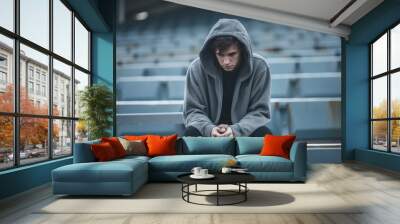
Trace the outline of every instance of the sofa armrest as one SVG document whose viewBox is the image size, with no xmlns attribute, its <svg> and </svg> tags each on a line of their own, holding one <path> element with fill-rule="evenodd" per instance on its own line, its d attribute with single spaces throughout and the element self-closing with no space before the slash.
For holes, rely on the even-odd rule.
<svg viewBox="0 0 400 224">
<path fill-rule="evenodd" d="M 306 142 L 302 141 L 298 141 L 294 142 L 291 148 L 290 155 L 290 159 L 293 163 L 294 168 L 293 173 L 293 177 L 295 181 L 304 181 L 306 180 L 307 172 L 307 146 Z"/>
<path fill-rule="evenodd" d="M 73 163 L 78 163 L 95 162 L 96 160 L 91 150 L 91 146 L 92 144 L 96 144 L 100 142 L 99 140 L 95 140 L 93 141 L 89 141 L 85 142 L 77 143 L 74 144 Z"/>
</svg>

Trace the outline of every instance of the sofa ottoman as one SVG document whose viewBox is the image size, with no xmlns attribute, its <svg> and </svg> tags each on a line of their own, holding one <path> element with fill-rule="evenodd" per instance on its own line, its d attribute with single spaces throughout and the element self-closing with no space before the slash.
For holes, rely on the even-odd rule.
<svg viewBox="0 0 400 224">
<path fill-rule="evenodd" d="M 81 195 L 130 195 L 136 192 L 141 186 L 147 182 L 148 178 L 148 166 L 147 161 L 130 157 L 119 160 L 104 162 L 76 163 L 60 167 L 52 171 L 53 185 L 53 193 L 56 194 Z"/>
<path fill-rule="evenodd" d="M 81 195 L 131 195 L 134 193 L 143 185 L 148 181 L 148 163 L 149 157 L 145 156 L 129 156 L 116 160 L 104 162 L 96 162 L 95 158 L 90 148 L 91 144 L 95 144 L 101 142 L 98 140 L 81 143 L 76 143 L 74 151 L 73 164 L 60 167 L 52 171 L 52 185 L 54 194 Z"/>
</svg>

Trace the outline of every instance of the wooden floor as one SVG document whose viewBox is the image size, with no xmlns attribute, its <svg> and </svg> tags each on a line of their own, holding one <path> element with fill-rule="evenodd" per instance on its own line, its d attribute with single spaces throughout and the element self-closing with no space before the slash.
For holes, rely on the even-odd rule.
<svg viewBox="0 0 400 224">
<path fill-rule="evenodd" d="M 231 224 L 276 223 L 302 223 L 306 224 L 321 223 L 359 223 L 400 224 L 400 174 L 391 172 L 357 163 L 346 163 L 344 164 L 320 164 L 310 166 L 308 182 L 319 184 L 349 202 L 354 201 L 366 204 L 361 213 L 353 214 L 243 214 L 130 214 L 37 214 L 33 213 L 36 207 L 54 199 L 51 193 L 49 185 L 40 187 L 31 191 L 0 202 L 0 223 L 27 223 L 31 224 L 70 223 L 91 223 L 122 224 L 134 223 L 141 224 L 178 224 L 182 223 L 214 224 L 227 223 Z"/>
</svg>

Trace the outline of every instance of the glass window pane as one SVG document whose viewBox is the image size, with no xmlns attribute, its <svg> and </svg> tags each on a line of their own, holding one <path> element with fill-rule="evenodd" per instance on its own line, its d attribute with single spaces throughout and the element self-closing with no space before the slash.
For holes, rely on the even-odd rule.
<svg viewBox="0 0 400 224">
<path fill-rule="evenodd" d="M 72 34 L 72 23 L 71 25 L 72 12 L 59 0 L 53 0 L 53 18 L 54 16 L 53 23 L 53 51 L 58 54 L 66 58 L 67 59 L 71 60 L 71 50 L 72 46 L 71 42 Z"/>
<path fill-rule="evenodd" d="M 79 65 L 84 68 L 89 70 L 89 33 L 86 29 L 76 17 L 75 19 L 75 63 Z"/>
<path fill-rule="evenodd" d="M 10 116 L 0 116 L 0 127 L 1 125 L 0 132 L 0 170 L 3 169 L 7 168 L 12 167 L 14 163 L 13 144 L 13 128 L 14 130 L 13 123 L 13 118 Z"/>
<path fill-rule="evenodd" d="M 53 141 L 53 157 L 59 157 L 69 155 L 73 154 L 72 153 L 72 121 L 70 120 L 53 120 L 53 135 L 52 133 Z"/>
<path fill-rule="evenodd" d="M 400 88 L 399 90 L 400 84 L 400 72 L 398 72 L 394 74 L 391 74 L 391 116 L 394 117 L 400 118 Z"/>
<path fill-rule="evenodd" d="M 14 88 L 13 57 L 13 40 L 2 35 L 0 35 L 0 112 L 14 112 Z"/>
<path fill-rule="evenodd" d="M 86 88 L 85 87 L 89 85 L 89 75 L 85 73 L 84 73 L 77 69 L 75 69 L 75 110 L 75 117 L 79 117 L 81 113 L 80 101 L 80 97 L 81 91 L 82 91 Z"/>
<path fill-rule="evenodd" d="M 387 34 L 384 34 L 383 36 L 378 39 L 374 44 L 373 42 L 373 50 L 372 54 L 373 65 L 372 63 L 373 69 L 373 75 L 376 75 L 387 71 Z"/>
<path fill-rule="evenodd" d="M 49 0 L 34 0 L 36 1 L 28 0 L 20 0 L 20 32 L 22 36 L 31 41 L 43 47 L 48 49 L 49 43 Z"/>
<path fill-rule="evenodd" d="M 387 151 L 387 121 L 373 121 L 372 124 L 372 133 L 373 149 L 384 151 Z"/>
<path fill-rule="evenodd" d="M 386 76 L 375 79 L 374 78 L 372 85 L 373 89 L 373 114 L 372 118 L 387 118 L 387 78 Z"/>
<path fill-rule="evenodd" d="M 400 153 L 400 120 L 394 120 L 392 121 L 391 122 L 391 142 L 392 140 L 391 147 L 391 151 L 393 152 Z"/>
<path fill-rule="evenodd" d="M 20 164 L 25 164 L 32 163 L 48 159 L 49 158 L 48 147 L 48 119 L 41 118 L 21 117 L 20 120 Z"/>
<path fill-rule="evenodd" d="M 84 142 L 88 140 L 88 131 L 86 123 L 84 120 L 77 120 L 79 121 L 75 121 L 75 143 L 80 142 Z"/>
<path fill-rule="evenodd" d="M 67 117 L 72 117 L 72 83 L 71 66 L 65 64 L 55 59 L 53 61 L 53 115 Z"/>
<path fill-rule="evenodd" d="M 49 102 L 48 91 L 48 63 L 49 59 L 48 56 L 22 44 L 21 43 L 20 64 L 20 107 L 21 113 L 29 114 L 33 114 L 48 115 L 48 106 Z"/>
<path fill-rule="evenodd" d="M 400 24 L 391 30 L 391 69 L 394 69 L 400 67 Z"/>
<path fill-rule="evenodd" d="M 11 31 L 14 31 L 14 24 L 13 20 L 14 16 L 14 1 L 12 0 L 1 0 L 0 3 L 0 26 L 7 29 Z"/>
</svg>

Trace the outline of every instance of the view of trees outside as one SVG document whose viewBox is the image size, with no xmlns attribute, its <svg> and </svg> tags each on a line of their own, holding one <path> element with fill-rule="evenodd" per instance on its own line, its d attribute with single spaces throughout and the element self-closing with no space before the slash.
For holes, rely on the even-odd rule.
<svg viewBox="0 0 400 224">
<path fill-rule="evenodd" d="M 19 140 L 20 144 L 20 154 L 21 164 L 31 163 L 48 158 L 48 119 L 46 118 L 20 117 L 20 136 Z M 0 130 L 0 168 L 12 166 L 14 160 L 13 147 L 13 130 L 14 126 L 12 117 L 8 116 L 0 116 L 0 123 L 2 128 Z M 38 114 L 47 113 L 47 106 L 40 104 L 35 104 L 30 100 L 27 92 L 24 87 L 20 87 L 20 104 L 24 105 L 25 111 L 23 112 L 30 114 Z M 8 85 L 5 93 L 0 94 L 0 107 L 4 108 L 8 111 L 12 111 L 13 103 L 13 85 Z M 53 139 L 59 139 L 60 127 L 58 124 L 53 124 Z M 60 112 L 56 112 L 57 115 Z"/>
<path fill-rule="evenodd" d="M 377 150 L 388 151 L 389 147 L 391 152 L 400 153 L 400 91 L 398 87 L 400 86 L 400 72 L 394 73 L 393 70 L 399 68 L 400 64 L 400 43 L 400 25 L 398 25 L 390 30 L 392 32 L 387 32 L 377 39 L 371 46 L 372 54 L 372 78 L 371 82 L 372 86 L 372 117 L 371 127 L 372 135 L 372 148 Z M 387 44 L 389 35 L 390 33 L 390 45 Z M 390 91 L 390 97 L 388 100 L 388 91 Z M 388 106 L 390 106 L 390 111 L 388 111 Z M 374 120 L 376 119 L 386 119 L 384 120 Z M 390 66 L 388 66 L 388 61 L 390 62 Z M 390 55 L 388 59 L 388 51 Z M 388 83 L 390 83 L 390 87 L 389 89 Z M 387 105 L 389 101 L 391 105 Z"/>
<path fill-rule="evenodd" d="M 72 121 L 70 120 L 60 119 L 56 119 L 54 120 L 53 121 L 53 133 L 52 137 L 53 145 L 53 156 L 54 158 L 72 154 L 71 153 L 72 147 Z M 60 133 L 65 133 L 61 136 Z"/>
<path fill-rule="evenodd" d="M 88 129 L 85 121 L 83 120 L 79 120 L 75 122 L 75 142 L 83 142 L 88 140 Z"/>
<path fill-rule="evenodd" d="M 79 91 L 89 84 L 90 70 L 90 33 L 78 18 L 74 16 L 74 12 L 61 0 L 23 0 L 19 1 L 19 13 L 14 14 L 14 0 L 0 0 L 0 26 L 5 29 L 18 35 L 12 39 L 0 29 L 0 166 L 0 170 L 20 165 L 28 164 L 40 161 L 72 154 L 73 130 L 74 119 L 79 117 L 80 108 L 73 105 L 75 98 L 75 104 L 79 106 Z M 87 139 L 85 125 L 80 125 L 75 134 L 81 140 Z M 15 101 L 16 79 L 19 80 L 19 95 L 18 104 L 14 105 Z M 69 62 L 55 59 L 49 52 L 55 53 Z M 20 162 L 16 164 L 14 151 L 19 154 Z M 19 52 L 16 52 L 15 43 L 15 39 L 19 40 Z M 19 65 L 19 74 L 15 74 L 15 65 Z M 19 62 L 15 61 L 15 52 L 19 57 Z M 32 42 L 43 47 L 39 50 Z M 17 29 L 14 29 L 14 23 L 18 20 Z M 73 81 L 73 70 L 77 76 Z M 15 106 L 19 108 L 18 114 L 14 109 Z M 72 60 L 72 55 L 75 55 L 75 64 Z M 17 120 L 20 127 L 14 127 Z M 52 6 L 53 12 L 50 16 L 49 12 Z M 51 147 L 53 154 L 48 154 Z M 50 107 L 54 113 L 49 113 Z M 14 145 L 18 139 L 18 146 Z M 76 43 L 74 49 L 72 42 Z M 50 106 L 50 98 L 53 102 Z M 85 69 L 79 68 L 78 64 Z M 49 27 L 51 23 L 53 30 Z M 53 47 L 49 47 L 51 42 Z M 73 93 L 74 85 L 76 89 Z M 14 130 L 19 130 L 15 134 Z"/>
<path fill-rule="evenodd" d="M 387 131 L 387 125 L 388 125 L 387 121 L 373 121 L 372 124 L 373 148 L 380 150 L 387 151 L 387 136 L 388 132 Z M 400 120 L 391 121 L 391 151 L 400 153 Z M 387 101 L 385 100 L 379 103 L 378 105 L 373 107 L 373 118 L 387 118 Z M 400 117 L 400 99 L 398 98 L 392 100 L 391 104 L 392 110 L 392 117 Z"/>
<path fill-rule="evenodd" d="M 11 116 L 0 116 L 0 127 L 1 125 L 0 132 L 0 169 L 13 166 L 13 135 L 14 137 L 13 128 L 13 117 Z M 2 99 L 1 94 L 0 96 L 0 102 Z"/>
<path fill-rule="evenodd" d="M 400 84 L 400 72 L 391 75 L 391 117 L 394 118 L 400 118 L 400 92 L 399 88 Z M 395 152 L 399 152 L 400 154 L 400 120 L 393 120 L 395 121 L 391 121 L 391 131 L 392 147 L 392 151 Z"/>
</svg>

